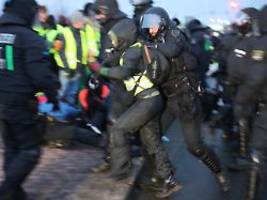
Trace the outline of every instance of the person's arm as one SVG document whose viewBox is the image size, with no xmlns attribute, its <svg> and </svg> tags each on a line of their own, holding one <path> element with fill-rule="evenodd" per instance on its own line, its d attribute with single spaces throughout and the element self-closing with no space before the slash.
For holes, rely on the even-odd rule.
<svg viewBox="0 0 267 200">
<path fill-rule="evenodd" d="M 249 74 L 246 79 L 239 88 L 238 92 L 235 99 L 235 103 L 237 108 L 236 111 L 236 115 L 242 117 L 243 114 L 248 108 L 251 103 L 257 103 L 258 100 L 257 97 L 260 92 L 260 91 L 264 86 L 265 83 L 266 85 L 267 71 L 266 64 L 262 63 L 257 63 L 250 65 L 250 69 L 247 73 Z"/>
<path fill-rule="evenodd" d="M 141 49 L 134 47 L 132 47 L 126 51 L 123 57 L 123 64 L 120 66 L 113 67 L 109 68 L 108 67 L 100 66 L 98 69 L 92 70 L 95 71 L 101 75 L 111 79 L 118 79 L 123 80 L 134 75 L 138 72 L 139 68 L 138 69 L 141 60 L 142 58 Z"/>
<path fill-rule="evenodd" d="M 56 97 L 57 99 L 57 91 L 60 87 L 60 84 L 55 74 L 51 71 L 50 66 L 49 53 L 44 41 L 36 35 L 32 36 L 34 37 L 25 37 L 25 44 L 24 49 L 25 63 L 24 68 L 25 66 L 25 72 L 29 77 L 33 86 L 35 87 L 36 91 L 41 91 L 45 93 L 48 98 L 50 102 L 57 102 Z"/>
<path fill-rule="evenodd" d="M 165 42 L 158 43 L 156 44 L 157 50 L 158 48 L 160 52 L 169 59 L 171 59 L 175 57 L 178 57 L 183 51 L 185 47 L 185 43 L 186 41 L 185 37 L 181 31 L 177 30 L 170 30 L 166 37 Z"/>
</svg>

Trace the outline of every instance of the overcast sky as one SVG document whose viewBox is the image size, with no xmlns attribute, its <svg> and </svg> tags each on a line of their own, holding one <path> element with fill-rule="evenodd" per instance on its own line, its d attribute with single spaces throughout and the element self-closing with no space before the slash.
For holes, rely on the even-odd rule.
<svg viewBox="0 0 267 200">
<path fill-rule="evenodd" d="M 237 1 L 240 3 L 240 7 L 252 6 L 258 8 L 262 7 L 265 4 L 267 4 L 267 0 L 154 0 L 156 6 L 161 6 L 167 9 L 172 17 L 177 16 L 179 19 L 183 20 L 187 17 L 193 16 L 199 18 L 207 23 L 210 18 L 218 18 L 231 19 L 235 16 L 235 12 L 229 8 L 229 1 Z M 51 13 L 57 14 L 62 12 L 66 14 L 70 14 L 73 10 L 77 9 L 81 9 L 86 2 L 91 2 L 94 0 L 36 0 L 41 4 L 47 5 Z M 121 10 L 125 11 L 130 17 L 132 14 L 132 7 L 129 2 L 129 0 L 118 0 Z M 6 0 L 0 0 L 0 6 Z"/>
</svg>

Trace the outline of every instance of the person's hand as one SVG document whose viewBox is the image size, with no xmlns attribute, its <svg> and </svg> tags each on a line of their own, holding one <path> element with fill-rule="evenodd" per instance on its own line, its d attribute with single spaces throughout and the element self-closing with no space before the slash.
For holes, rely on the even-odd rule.
<svg viewBox="0 0 267 200">
<path fill-rule="evenodd" d="M 63 44 L 62 41 L 58 40 L 55 40 L 54 44 L 53 42 L 53 48 L 58 52 L 63 48 Z"/>
</svg>

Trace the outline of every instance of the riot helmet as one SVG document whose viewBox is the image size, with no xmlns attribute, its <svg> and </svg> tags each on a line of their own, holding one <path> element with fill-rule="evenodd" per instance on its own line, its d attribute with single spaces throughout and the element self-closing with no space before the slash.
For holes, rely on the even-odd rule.
<svg viewBox="0 0 267 200">
<path fill-rule="evenodd" d="M 237 26 L 239 31 L 242 35 L 246 35 L 253 32 L 257 25 L 258 14 L 258 10 L 254 8 L 246 8 L 242 10 L 241 11 L 237 16 L 236 22 L 235 22 Z"/>
<path fill-rule="evenodd" d="M 158 35 L 168 29 L 171 25 L 171 21 L 168 14 L 163 8 L 157 7 L 152 7 L 146 11 L 141 19 L 140 24 L 141 31 L 142 35 L 146 37 L 146 38 L 153 39 L 157 38 Z"/>
<path fill-rule="evenodd" d="M 130 0 L 130 3 L 134 6 L 140 6 L 148 4 L 152 4 L 153 2 L 153 0 Z"/>
</svg>

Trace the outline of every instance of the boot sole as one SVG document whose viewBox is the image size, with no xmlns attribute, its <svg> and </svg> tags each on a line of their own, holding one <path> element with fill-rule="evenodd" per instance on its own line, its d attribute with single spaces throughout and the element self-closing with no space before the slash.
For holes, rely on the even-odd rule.
<svg viewBox="0 0 267 200">
<path fill-rule="evenodd" d="M 163 199 L 168 197 L 174 193 L 177 192 L 182 189 L 182 185 L 176 185 L 176 186 L 170 189 L 166 194 L 162 195 L 157 195 L 155 196 L 159 199 Z"/>
</svg>

